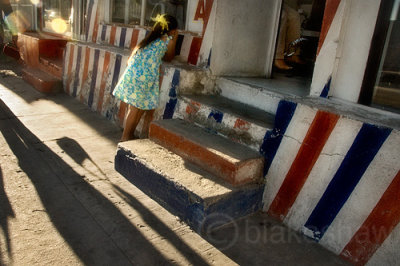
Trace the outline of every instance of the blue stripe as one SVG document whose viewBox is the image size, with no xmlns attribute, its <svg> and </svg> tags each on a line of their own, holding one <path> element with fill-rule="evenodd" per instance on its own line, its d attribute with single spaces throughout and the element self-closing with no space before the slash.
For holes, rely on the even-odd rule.
<svg viewBox="0 0 400 266">
<path fill-rule="evenodd" d="M 87 23 L 86 32 L 86 40 L 88 41 L 89 32 L 91 20 L 92 12 L 93 10 L 94 0 L 90 0 L 88 4 L 87 17 L 88 25 Z"/>
<path fill-rule="evenodd" d="M 172 119 L 175 109 L 177 103 L 177 99 L 176 88 L 179 84 L 180 80 L 180 70 L 176 69 L 173 76 L 172 81 L 171 87 L 169 93 L 169 95 L 170 99 L 166 105 L 163 116 L 163 119 Z"/>
<path fill-rule="evenodd" d="M 329 77 L 328 81 L 324 87 L 320 95 L 320 97 L 325 98 L 329 97 L 328 96 L 329 91 L 330 89 L 332 77 Z"/>
<path fill-rule="evenodd" d="M 120 38 L 119 47 L 124 47 L 125 44 L 126 34 L 127 29 L 126 28 L 122 28 L 121 30 L 121 34 Z"/>
<path fill-rule="evenodd" d="M 75 76 L 74 80 L 72 96 L 75 97 L 76 97 L 78 84 L 79 82 L 80 69 L 81 65 L 81 60 L 82 48 L 80 45 L 78 48 L 77 59 L 75 60 L 77 60 L 75 72 Z"/>
<path fill-rule="evenodd" d="M 273 130 L 268 130 L 260 147 L 260 153 L 264 156 L 265 160 L 264 169 L 264 175 L 266 175 L 270 167 L 278 149 L 289 124 L 290 124 L 298 104 L 294 103 L 283 100 L 279 102 L 277 110 L 275 117 L 274 128 Z"/>
<path fill-rule="evenodd" d="M 378 127 L 368 124 L 364 124 L 360 130 L 355 140 L 339 168 L 305 225 L 309 229 L 313 231 L 314 237 L 318 242 L 322 237 L 348 199 L 365 172 L 384 142 L 391 133 L 391 129 Z"/>
<path fill-rule="evenodd" d="M 208 56 L 207 64 L 208 69 L 210 66 L 211 61 L 212 49 L 210 49 L 209 58 Z"/>
<path fill-rule="evenodd" d="M 122 56 L 123 55 L 117 54 L 115 64 L 113 77 L 112 81 L 110 94 L 112 94 L 117 83 L 119 79 L 120 70 L 121 66 Z"/>
<path fill-rule="evenodd" d="M 92 107 L 94 95 L 94 93 L 96 82 L 98 70 L 98 65 L 100 50 L 96 49 L 95 52 L 94 57 L 94 61 L 92 73 L 92 78 L 91 82 L 89 95 L 88 102 L 89 107 Z"/>
<path fill-rule="evenodd" d="M 107 26 L 105 25 L 102 26 L 101 41 L 105 41 L 106 36 Z"/>
<path fill-rule="evenodd" d="M 221 111 L 217 110 L 212 110 L 209 115 L 208 118 L 208 119 L 212 118 L 213 119 L 218 123 L 221 123 L 223 118 L 223 114 L 224 115 Z"/>
</svg>

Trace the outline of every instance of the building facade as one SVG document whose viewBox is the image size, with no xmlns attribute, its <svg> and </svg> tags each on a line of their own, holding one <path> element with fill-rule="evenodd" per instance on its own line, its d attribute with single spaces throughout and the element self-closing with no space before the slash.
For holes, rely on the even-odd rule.
<svg viewBox="0 0 400 266">
<path fill-rule="evenodd" d="M 156 112 L 156 119 L 196 119 L 201 116 L 222 131 L 235 132 L 236 140 L 263 154 L 265 160 L 265 187 L 262 199 L 263 211 L 294 229 L 314 239 L 330 250 L 355 264 L 385 265 L 399 265 L 400 257 L 397 248 L 400 244 L 400 138 L 399 33 L 398 10 L 400 0 L 344 0 L 304 1 L 297 6 L 302 18 L 302 37 L 307 40 L 303 48 L 311 53 L 305 56 L 312 70 L 304 74 L 287 76 L 275 72 L 273 65 L 283 3 L 279 0 L 195 0 L 179 1 L 80 0 L 60 1 L 46 0 L 31 5 L 33 18 L 30 28 L 41 33 L 20 33 L 20 51 L 25 61 L 34 61 L 31 65 L 62 80 L 62 87 L 65 92 L 111 120 L 123 126 L 127 106 L 112 96 L 113 89 L 124 70 L 131 51 L 147 33 L 154 14 L 165 12 L 175 15 L 179 22 L 180 33 L 174 63 L 164 64 L 160 104 Z M 237 116 L 222 108 L 209 106 L 184 95 L 218 95 L 260 110 L 273 116 L 273 125 L 269 128 Z M 51 53 L 46 43 L 59 43 Z M 311 23 L 318 16 L 317 22 Z"/>
</svg>

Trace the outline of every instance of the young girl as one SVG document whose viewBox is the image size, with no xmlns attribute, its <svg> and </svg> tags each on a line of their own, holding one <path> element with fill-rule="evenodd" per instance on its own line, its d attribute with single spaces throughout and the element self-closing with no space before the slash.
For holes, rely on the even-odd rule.
<svg viewBox="0 0 400 266">
<path fill-rule="evenodd" d="M 128 61 L 127 67 L 120 80 L 113 91 L 113 95 L 129 105 L 125 125 L 121 139 L 121 141 L 126 141 L 134 138 L 134 132 L 143 114 L 145 114 L 142 132 L 148 133 L 150 123 L 159 100 L 159 81 L 161 60 L 171 61 L 175 54 L 175 47 L 178 34 L 177 31 L 177 22 L 175 18 L 169 15 L 159 15 L 154 19 L 155 23 L 152 30 L 139 44 L 133 51 Z"/>
</svg>

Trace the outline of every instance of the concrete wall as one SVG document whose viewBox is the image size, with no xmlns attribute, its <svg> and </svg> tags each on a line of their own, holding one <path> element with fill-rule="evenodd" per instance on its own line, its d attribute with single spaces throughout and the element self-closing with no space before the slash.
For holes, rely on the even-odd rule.
<svg viewBox="0 0 400 266">
<path fill-rule="evenodd" d="M 327 0 L 326 6 L 326 10 L 322 27 L 318 54 L 315 65 L 310 95 L 326 97 L 331 96 L 352 102 L 357 102 L 361 88 L 375 25 L 381 0 Z"/>
<path fill-rule="evenodd" d="M 102 23 L 104 17 L 103 0 L 89 0 L 87 4 L 87 28 L 81 39 L 85 42 L 69 43 L 66 48 L 64 59 L 63 79 L 64 89 L 66 93 L 78 99 L 95 111 L 100 113 L 109 119 L 123 125 L 127 105 L 114 98 L 111 94 L 118 80 L 122 75 L 125 69 L 127 60 L 132 50 L 145 36 L 148 32 L 146 28 L 136 27 L 127 27 L 116 25 L 109 25 Z M 209 75 L 208 67 L 210 59 L 213 34 L 212 28 L 215 18 L 215 8 L 212 0 L 200 1 L 207 7 L 202 11 L 203 27 L 202 37 L 189 33 L 180 33 L 178 39 L 175 60 L 186 64 L 179 67 L 165 66 L 165 77 L 161 85 L 161 95 L 160 104 L 156 114 L 156 118 L 163 118 L 165 108 L 172 108 L 168 104 L 171 100 L 171 90 L 175 92 L 172 101 L 176 101 L 176 90 L 180 89 L 183 93 L 206 93 L 206 89 L 213 89 L 205 77 Z M 203 67 L 204 71 L 197 69 L 190 70 L 190 65 Z M 141 125 L 137 127 L 140 131 Z"/>
<path fill-rule="evenodd" d="M 218 0 L 216 14 L 213 45 L 213 55 L 211 59 L 211 69 L 214 75 L 247 76 L 266 76 L 266 65 L 273 65 L 266 61 L 273 53 L 275 45 L 275 41 L 271 42 L 272 39 L 275 40 L 277 29 L 277 23 L 279 16 L 280 0 L 254 0 L 244 1 L 236 0 L 232 1 L 228 0 Z"/>
<path fill-rule="evenodd" d="M 104 24 L 104 19 L 105 13 L 103 0 L 89 0 L 87 4 L 88 16 L 87 15 L 88 22 L 83 40 L 89 43 L 107 44 L 118 47 L 131 49 L 144 38 L 147 32 L 148 28 L 136 27 L 131 27 L 112 24 Z M 202 10 L 201 18 L 197 18 L 203 20 L 203 30 L 200 35 L 188 33 L 189 32 L 180 33 L 177 44 L 177 55 L 176 59 L 181 62 L 202 67 L 208 67 L 210 60 L 213 35 L 213 26 L 215 18 L 215 9 L 214 0 L 203 0 L 198 2 L 199 5 L 204 5 L 205 10 Z M 193 17 L 187 20 L 191 20 L 197 19 Z"/>
<path fill-rule="evenodd" d="M 122 126 L 124 122 L 125 114 L 127 105 L 112 96 L 113 89 L 125 70 L 127 61 L 130 54 L 130 49 L 123 50 L 95 44 L 81 43 L 70 43 L 67 44 L 64 60 L 63 79 L 64 91 L 90 107 L 93 111 L 97 111 L 108 119 L 114 121 Z M 160 103 L 155 115 L 155 119 L 160 119 L 167 115 L 172 117 L 176 103 L 178 90 L 184 93 L 198 93 L 209 94 L 214 86 L 204 86 L 204 80 L 210 79 L 208 69 L 198 69 L 194 71 L 189 67 L 179 67 L 169 64 L 163 65 L 163 77 L 160 85 L 161 89 L 160 94 Z M 172 108 L 168 114 L 163 114 L 166 108 Z M 137 129 L 140 130 L 141 126 Z"/>
<path fill-rule="evenodd" d="M 330 88 L 333 73 L 337 64 L 337 57 L 338 49 L 342 28 L 343 22 L 345 18 L 345 13 L 347 2 L 347 0 L 327 0 L 326 5 L 329 11 L 325 13 L 324 19 L 321 31 L 318 53 L 315 64 L 311 87 L 310 94 L 312 96 L 317 96 L 326 97 L 331 94 Z"/>
<path fill-rule="evenodd" d="M 338 62 L 337 70 L 332 79 L 332 90 L 331 95 L 335 97 L 353 102 L 357 102 L 359 97 L 360 92 L 370 48 L 380 4 L 379 0 L 359 0 L 349 2 L 346 12 L 347 16 L 343 31 L 339 53 L 337 54 Z"/>
<path fill-rule="evenodd" d="M 400 261 L 398 246 L 400 242 L 400 199 L 397 194 L 400 189 L 400 149 L 400 131 L 390 127 L 390 122 L 384 125 L 380 122 L 389 120 L 385 114 L 376 117 L 374 121 L 356 118 L 359 112 L 370 112 L 366 117 L 373 117 L 375 112 L 364 109 L 350 109 L 338 112 L 340 103 L 327 107 L 319 108 L 317 102 L 299 103 L 280 101 L 276 116 L 281 118 L 274 131 L 276 135 L 270 136 L 269 147 L 279 147 L 268 152 L 271 165 L 268 171 L 264 195 L 264 210 L 271 216 L 314 239 L 322 245 L 355 264 L 362 265 L 369 263 L 373 265 L 398 265 Z M 330 104 L 328 100 L 320 106 Z"/>
</svg>

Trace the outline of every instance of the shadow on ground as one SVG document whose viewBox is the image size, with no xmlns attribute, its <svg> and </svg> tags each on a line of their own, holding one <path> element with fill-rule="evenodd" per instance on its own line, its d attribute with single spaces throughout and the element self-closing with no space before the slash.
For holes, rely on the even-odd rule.
<svg viewBox="0 0 400 266">
<path fill-rule="evenodd" d="M 337 256 L 322 247 L 316 242 L 302 235 L 295 231 L 289 229 L 280 222 L 273 219 L 266 214 L 260 212 L 249 217 L 238 220 L 230 224 L 209 232 L 205 232 L 201 235 L 209 242 L 231 259 L 240 265 L 248 265 L 250 261 L 252 265 L 350 265 Z"/>
<path fill-rule="evenodd" d="M 2 171 L 0 166 L 0 226 L 2 231 L 6 246 L 5 248 L 7 251 L 9 257 L 11 258 L 12 250 L 10 235 L 9 228 L 9 220 L 16 217 L 15 216 L 15 215 L 4 188 L 3 176 Z M 2 258 L 0 255 L 0 265 L 3 265 Z"/>
<path fill-rule="evenodd" d="M 0 128 L 6 141 L 18 160 L 20 169 L 27 174 L 35 188 L 46 211 L 52 223 L 74 252 L 84 264 L 120 265 L 136 263 L 141 264 L 165 264 L 169 262 L 112 203 L 90 185 L 82 180 L 82 176 L 76 172 L 44 144 L 17 119 L 2 100 L 0 103 L 0 112 L 5 113 L 8 119 L 0 120 L 0 123 L 7 123 Z M 79 190 L 89 198 L 96 201 L 110 218 L 111 223 L 116 222 L 119 228 L 124 228 L 124 233 L 129 247 L 135 252 L 121 249 L 113 238 L 113 232 L 109 232 L 99 224 L 81 202 L 76 199 L 67 186 L 65 182 L 79 183 Z M 192 254 L 184 254 L 190 262 L 197 265 L 206 263 L 200 258 Z M 43 155 L 50 156 L 53 163 L 62 169 L 61 173 L 52 170 Z M 152 224 L 161 224 L 160 220 L 154 220 Z M 104 226 L 115 227 L 116 225 L 110 224 Z M 187 246 L 186 251 L 192 252 Z M 138 210 L 145 211 L 145 207 Z M 149 215 L 147 211 L 142 215 Z M 169 230 L 168 235 L 173 238 Z M 11 251 L 12 238 L 9 249 Z M 132 254 L 128 258 L 127 254 Z M 156 219 L 153 215 L 152 219 Z"/>
</svg>

